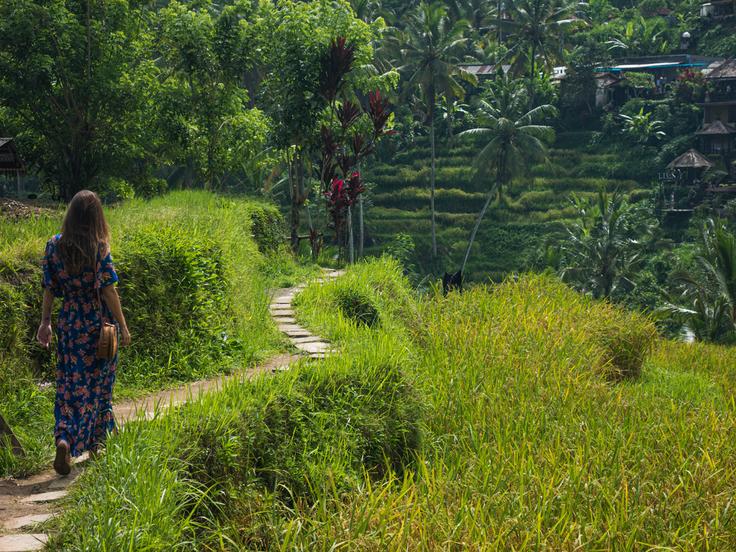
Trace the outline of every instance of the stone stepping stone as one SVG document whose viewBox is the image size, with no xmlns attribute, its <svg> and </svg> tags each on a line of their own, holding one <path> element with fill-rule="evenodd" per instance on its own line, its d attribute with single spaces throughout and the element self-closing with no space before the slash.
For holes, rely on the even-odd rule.
<svg viewBox="0 0 736 552">
<path fill-rule="evenodd" d="M 325 353 L 330 350 L 330 345 L 324 342 L 315 342 L 313 343 L 302 343 L 297 345 L 297 348 L 305 352 L 312 354 L 321 353 Z"/>
<path fill-rule="evenodd" d="M 283 323 L 290 320 L 295 320 L 295 319 L 292 314 L 278 315 L 280 314 L 275 314 L 274 313 L 273 318 L 275 318 L 277 323 Z"/>
<path fill-rule="evenodd" d="M 311 334 L 304 328 L 296 324 L 290 323 L 282 323 L 278 324 L 278 330 L 290 336 L 291 332 L 305 333 L 304 337 Z"/>
<path fill-rule="evenodd" d="M 295 329 L 284 331 L 285 335 L 291 339 L 308 337 L 311 335 L 308 330 L 297 328 L 299 329 Z"/>
<path fill-rule="evenodd" d="M 37 503 L 50 502 L 58 500 L 64 497 L 68 494 L 66 490 L 62 490 L 58 491 L 54 491 L 31 495 L 22 499 L 21 502 L 24 503 Z"/>
<path fill-rule="evenodd" d="M 48 540 L 48 536 L 44 534 L 18 534 L 16 535 L 9 535 L 0 537 L 0 552 L 22 552 L 38 550 L 42 550 L 45 546 Z"/>
<path fill-rule="evenodd" d="M 291 341 L 296 345 L 308 343 L 312 343 L 323 342 L 322 338 L 316 335 L 311 335 L 306 337 L 292 338 Z"/>
<path fill-rule="evenodd" d="M 46 489 L 50 491 L 53 490 L 63 490 L 68 488 L 76 479 L 81 473 L 81 470 L 73 469 L 71 473 L 67 476 L 62 477 L 58 477 L 46 486 Z"/>
<path fill-rule="evenodd" d="M 49 513 L 45 513 L 43 514 L 35 514 L 14 518 L 3 522 L 4 529 L 11 531 L 17 530 L 36 524 L 44 522 L 56 516 L 55 514 Z"/>
<path fill-rule="evenodd" d="M 272 311 L 271 316 L 279 321 L 284 318 L 294 318 L 295 314 L 294 311 L 283 311 L 281 312 L 273 312 Z"/>
</svg>

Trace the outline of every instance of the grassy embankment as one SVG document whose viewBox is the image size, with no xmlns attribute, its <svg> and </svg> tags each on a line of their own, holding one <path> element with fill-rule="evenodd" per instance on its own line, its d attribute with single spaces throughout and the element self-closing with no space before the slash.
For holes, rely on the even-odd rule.
<svg viewBox="0 0 736 552">
<path fill-rule="evenodd" d="M 733 349 L 701 345 L 689 346 L 658 339 L 646 318 L 580 296 L 551 278 L 531 275 L 491 288 L 478 287 L 466 293 L 415 299 L 394 262 L 384 260 L 356 266 L 337 282 L 310 286 L 298 297 L 298 316 L 303 322 L 340 343 L 343 351 L 320 368 L 306 368 L 265 381 L 234 386 L 221 397 L 188 407 L 153 424 L 131 426 L 113 441 L 111 454 L 87 472 L 71 499 L 75 505 L 62 520 L 60 549 L 81 550 L 98 537 L 97 546 L 154 550 L 161 543 L 186 549 L 257 549 L 365 550 L 481 548 L 524 549 L 732 549 L 736 544 L 731 502 L 736 486 L 736 457 Z"/>
<path fill-rule="evenodd" d="M 267 288 L 292 283 L 313 269 L 298 267 L 288 256 L 272 251 L 284 234 L 276 208 L 256 201 L 219 198 L 205 193 L 175 193 L 151 202 L 134 201 L 106 210 L 112 230 L 112 251 L 121 280 L 120 293 L 133 338 L 133 346 L 122 352 L 115 397 L 120 398 L 219 373 L 260 360 L 284 345 L 267 312 Z M 28 473 L 46 464 L 51 451 L 53 419 L 53 385 L 39 386 L 45 382 L 53 382 L 53 356 L 33 343 L 40 315 L 40 261 L 47 238 L 59 231 L 62 210 L 34 219 L 16 221 L 0 220 L 0 409 L 28 452 L 26 459 L 13 458 L 7 448 L 0 448 L 0 475 Z"/>
<path fill-rule="evenodd" d="M 636 181 L 627 166 L 626 160 L 602 146 L 591 146 L 591 132 L 568 132 L 559 134 L 546 163 L 532 167 L 529 176 L 518 178 L 504 199 L 489 211 L 479 231 L 476 244 L 468 266 L 469 276 L 477 280 L 501 279 L 508 273 L 528 270 L 548 238 L 564 236 L 564 223 L 574 218 L 575 212 L 569 201 L 571 193 L 594 198 L 599 190 L 619 190 L 635 201 L 649 194 L 648 183 Z M 366 216 L 368 235 L 377 242 L 368 251 L 379 251 L 399 232 L 410 233 L 417 245 L 417 261 L 422 272 L 429 270 L 431 236 L 429 206 L 429 145 L 420 139 L 409 151 L 399 151 L 384 161 L 369 165 L 366 178 L 375 184 L 373 204 Z M 488 179 L 477 177 L 473 164 L 482 145 L 467 139 L 455 138 L 455 143 L 438 145 L 436 205 L 438 226 L 438 245 L 442 257 L 447 258 L 446 270 L 456 270 L 462 261 L 469 236 L 489 185 Z"/>
</svg>

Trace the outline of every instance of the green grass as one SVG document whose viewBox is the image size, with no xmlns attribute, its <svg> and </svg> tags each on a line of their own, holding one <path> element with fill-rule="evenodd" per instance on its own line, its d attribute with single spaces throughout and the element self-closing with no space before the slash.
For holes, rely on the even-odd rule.
<svg viewBox="0 0 736 552">
<path fill-rule="evenodd" d="M 198 192 L 179 192 L 150 202 L 134 201 L 106 209 L 112 232 L 112 251 L 121 280 L 119 290 L 133 338 L 133 346 L 122 352 L 115 395 L 117 399 L 139 395 L 148 391 L 225 372 L 254 363 L 283 348 L 285 343 L 269 317 L 267 290 L 296 282 L 315 272 L 315 267 L 298 265 L 291 256 L 273 248 L 274 234 L 283 232 L 264 222 L 252 236 L 251 222 L 255 216 L 268 221 L 277 210 L 261 201 L 225 198 Z M 60 230 L 61 210 L 46 217 L 16 222 L 0 219 L 0 294 L 4 303 L 0 324 L 0 410 L 29 453 L 27 459 L 14 459 L 5 448 L 0 455 L 0 475 L 23 475 L 47 464 L 52 445 L 54 356 L 33 343 L 40 314 L 40 260 L 47 239 Z M 42 390 L 38 384 L 48 382 Z"/>
<path fill-rule="evenodd" d="M 492 287 L 478 286 L 462 294 L 414 296 L 396 261 L 386 258 L 353 266 L 343 278 L 322 285 L 311 284 L 296 298 L 298 320 L 336 341 L 342 352 L 319 367 L 305 368 L 250 384 L 240 384 L 149 423 L 131 425 L 111 441 L 108 455 L 89 470 L 71 496 L 54 549 L 158 549 L 391 550 L 489 549 L 500 550 L 731 550 L 736 544 L 731 504 L 736 485 L 736 408 L 734 398 L 734 348 L 674 343 L 658 338 L 649 319 L 579 295 L 550 276 L 525 275 Z M 368 325 L 360 314 L 376 311 L 377 319 Z"/>
<path fill-rule="evenodd" d="M 412 335 L 410 374 L 425 401 L 422 452 L 413 473 L 392 477 L 377 486 L 359 488 L 349 499 L 325 500 L 325 508 L 301 510 L 288 539 L 299 547 L 327 550 L 338 541 L 345 550 L 474 548 L 532 550 L 732 549 L 736 544 L 730 497 L 736 489 L 736 461 L 733 349 L 703 345 L 691 346 L 659 340 L 653 353 L 645 356 L 654 336 L 647 320 L 581 297 L 550 278 L 525 276 L 492 289 L 478 288 L 461 295 L 430 296 L 404 318 L 405 334 Z M 371 294 L 373 271 L 384 281 L 386 265 L 357 267 L 347 280 L 303 292 L 300 319 L 342 338 L 346 351 L 353 352 L 393 340 L 398 348 L 407 346 L 391 324 L 383 330 L 349 327 L 334 306 L 334 295 L 341 286 L 352 286 Z M 641 376 L 614 383 L 608 377 L 611 340 L 621 339 L 615 351 L 638 351 L 645 359 Z"/>
<path fill-rule="evenodd" d="M 281 536 L 288 530 L 290 509 L 315 506 L 323 496 L 342 497 L 366 482 L 379 479 L 387 472 L 400 473 L 411 464 L 419 442 L 417 397 L 402 375 L 401 357 L 389 352 L 366 351 L 363 355 L 312 366 L 302 365 L 280 375 L 227 385 L 226 389 L 147 423 L 131 423 L 109 442 L 106 456 L 85 472 L 72 493 L 50 549 L 67 551 L 96 550 L 203 550 L 288 549 Z"/>
</svg>

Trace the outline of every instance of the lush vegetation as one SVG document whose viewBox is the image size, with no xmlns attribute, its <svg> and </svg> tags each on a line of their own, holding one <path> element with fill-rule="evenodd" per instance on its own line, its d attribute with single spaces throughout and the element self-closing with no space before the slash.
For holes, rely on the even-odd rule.
<svg viewBox="0 0 736 552">
<path fill-rule="evenodd" d="M 94 545 L 156 549 L 164 543 L 186 549 L 279 548 L 319 549 L 436 548 L 490 544 L 499 548 L 531 549 L 576 547 L 632 550 L 656 545 L 682 549 L 729 548 L 736 544 L 729 503 L 736 481 L 729 466 L 734 453 L 733 353 L 720 345 L 680 345 L 657 337 L 650 320 L 578 294 L 552 277 L 530 275 L 460 294 L 414 296 L 397 262 L 385 259 L 352 267 L 344 278 L 325 284 L 312 284 L 298 298 L 298 318 L 339 342 L 342 352 L 320 366 L 228 388 L 224 393 L 160 417 L 152 423 L 131 425 L 111 441 L 109 453 L 85 474 L 62 521 L 58 549 L 75 550 Z"/>
<path fill-rule="evenodd" d="M 289 283 L 307 273 L 282 251 L 283 220 L 275 207 L 254 201 L 220 198 L 204 192 L 180 192 L 151 202 L 135 201 L 108 210 L 113 236 L 112 250 L 121 279 L 120 288 L 127 320 L 135 332 L 135 344 L 124 352 L 118 376 L 118 397 L 232 370 L 258 361 L 282 347 L 281 339 L 267 312 L 268 288 Z M 53 419 L 54 374 L 53 354 L 33 343 L 40 313 L 40 259 L 46 240 L 59 230 L 61 213 L 57 211 L 33 220 L 15 221 L 0 219 L 0 298 L 3 306 L 0 321 L 0 410 L 29 453 L 27 459 L 14 458 L 5 447 L 0 458 L 0 474 L 23 473 L 46 463 L 52 444 L 49 434 Z"/>
<path fill-rule="evenodd" d="M 582 206 L 604 192 L 616 195 L 629 219 L 626 240 L 640 244 L 639 261 L 616 270 L 600 294 L 636 307 L 660 310 L 681 293 L 675 274 L 696 269 L 677 246 L 695 242 L 703 221 L 698 217 L 687 235 L 685 221 L 663 215 L 665 196 L 655 179 L 671 160 L 694 145 L 710 85 L 697 69 L 685 70 L 664 89 L 650 72 L 622 73 L 622 98 L 601 107 L 596 97 L 596 70 L 624 57 L 681 53 L 728 57 L 732 52 L 733 17 L 707 18 L 693 2 L 648 0 L 633 4 L 607 0 L 585 4 L 556 0 L 485 3 L 473 0 L 391 1 L 339 0 L 144 4 L 112 0 L 89 6 L 67 2 L 51 5 L 35 0 L 12 0 L 0 6 L 0 130 L 12 137 L 47 195 L 67 198 L 82 186 L 98 190 L 108 199 L 153 196 L 168 188 L 189 187 L 256 193 L 277 201 L 288 215 L 291 246 L 297 253 L 308 241 L 313 258 L 348 260 L 387 251 L 400 233 L 415 243 L 410 261 L 419 277 L 462 268 L 467 281 L 501 281 L 507 274 L 549 268 L 576 277 L 575 286 L 598 296 L 597 282 L 583 280 L 569 242 L 588 228 L 590 208 Z M 721 196 L 695 198 L 706 216 L 733 217 L 734 209 Z M 733 159 L 717 155 L 703 182 L 715 186 L 727 178 Z M 667 250 L 654 266 L 642 257 Z M 555 69 L 564 68 L 564 79 L 553 78 Z"/>
</svg>

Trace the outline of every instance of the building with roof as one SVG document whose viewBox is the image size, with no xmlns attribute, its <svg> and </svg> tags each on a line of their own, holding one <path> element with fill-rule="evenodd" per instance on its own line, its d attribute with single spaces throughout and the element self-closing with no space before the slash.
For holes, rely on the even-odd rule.
<svg viewBox="0 0 736 552">
<path fill-rule="evenodd" d="M 492 64 L 463 64 L 459 67 L 466 72 L 471 74 L 475 76 L 479 79 L 484 78 L 494 78 L 496 74 L 496 65 Z"/>
<path fill-rule="evenodd" d="M 733 16 L 736 14 L 736 0 L 715 0 L 701 3 L 700 12 L 701 19 L 718 19 Z"/>
<path fill-rule="evenodd" d="M 731 179 L 736 179 L 736 169 L 733 164 L 736 159 L 736 58 L 712 63 L 704 73 L 709 86 L 703 104 L 703 122 L 697 133 L 700 138 L 702 151 L 707 154 L 722 156 L 725 168 Z"/>
<path fill-rule="evenodd" d="M 660 174 L 660 187 L 659 192 L 661 209 L 665 214 L 678 213 L 687 213 L 692 212 L 694 208 L 703 201 L 707 193 L 707 187 L 704 177 L 705 172 L 713 167 L 714 163 L 699 151 L 694 149 L 690 149 L 670 162 L 667 166 L 666 172 Z"/>
<path fill-rule="evenodd" d="M 664 55 L 622 58 L 609 65 L 602 65 L 595 68 L 597 93 L 596 98 L 596 106 L 601 107 L 610 103 L 614 105 L 621 105 L 632 97 L 655 98 L 663 96 L 667 90 L 667 85 L 676 80 L 681 73 L 686 70 L 704 72 L 715 62 L 722 62 L 718 58 L 685 54 Z M 647 74 L 649 78 L 640 78 Z"/>
</svg>

